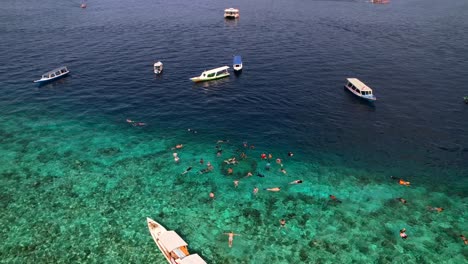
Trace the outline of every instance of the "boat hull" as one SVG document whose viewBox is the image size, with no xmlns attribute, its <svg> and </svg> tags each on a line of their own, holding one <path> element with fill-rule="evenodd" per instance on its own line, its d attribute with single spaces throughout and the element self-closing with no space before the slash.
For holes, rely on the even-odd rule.
<svg viewBox="0 0 468 264">
<path fill-rule="evenodd" d="M 228 74 L 218 75 L 220 76 L 206 78 L 196 77 L 191 78 L 189 79 L 196 83 L 201 82 L 209 81 L 214 80 L 220 79 L 223 78 L 230 76 L 229 72 Z"/>
<path fill-rule="evenodd" d="M 354 91 L 345 85 L 344 84 L 344 88 L 349 91 L 356 96 L 364 100 L 371 102 L 373 102 L 377 100 L 375 96 L 371 97 L 366 97 L 359 94 Z"/>
<path fill-rule="evenodd" d="M 169 253 L 165 251 L 165 250 L 159 242 L 158 238 L 163 232 L 167 232 L 166 228 L 161 225 L 155 221 L 149 218 L 147 218 L 147 223 L 152 237 L 154 241 L 158 247 L 161 252 L 165 257 L 168 262 L 168 263 L 172 264 L 174 262 L 171 262 L 172 258 L 170 257 Z"/>
<path fill-rule="evenodd" d="M 41 84 L 49 83 L 65 77 L 69 75 L 69 72 L 63 74 L 62 75 L 51 78 L 45 79 L 41 79 L 33 81 L 34 83 Z"/>
</svg>

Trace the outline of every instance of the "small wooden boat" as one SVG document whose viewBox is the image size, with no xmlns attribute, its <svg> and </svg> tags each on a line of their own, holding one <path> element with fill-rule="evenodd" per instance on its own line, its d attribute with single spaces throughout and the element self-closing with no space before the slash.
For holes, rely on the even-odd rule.
<svg viewBox="0 0 468 264">
<path fill-rule="evenodd" d="M 163 63 L 161 61 L 157 61 L 159 62 L 154 63 L 153 69 L 154 67 L 154 72 L 155 74 L 159 74 L 162 73 L 163 69 Z"/>
<path fill-rule="evenodd" d="M 199 76 L 197 77 L 190 78 L 193 82 L 197 82 L 208 81 L 222 78 L 227 77 L 230 75 L 228 71 L 229 67 L 228 66 L 224 66 L 222 67 L 221 67 L 205 71 Z"/>
<path fill-rule="evenodd" d="M 241 71 L 243 67 L 242 59 L 241 56 L 237 55 L 235 55 L 233 59 L 233 67 L 234 71 Z"/>
<path fill-rule="evenodd" d="M 161 225 L 155 221 L 149 218 L 147 218 L 148 227 L 153 238 L 158 247 L 165 257 L 169 264 L 208 264 L 197 254 L 189 254 L 187 247 L 188 244 L 174 231 L 167 231 L 166 228 Z"/>
<path fill-rule="evenodd" d="M 224 10 L 224 18 L 227 19 L 234 19 L 239 18 L 240 14 L 239 16 L 239 9 L 231 8 L 229 8 Z"/>
<path fill-rule="evenodd" d="M 69 71 L 66 66 L 63 66 L 61 67 L 45 73 L 42 75 L 41 79 L 33 81 L 35 82 L 33 83 L 39 83 L 39 84 L 48 82 L 53 81 L 66 76 L 69 74 Z"/>
<path fill-rule="evenodd" d="M 347 78 L 347 83 L 345 86 L 348 90 L 357 96 L 366 100 L 371 101 L 375 101 L 376 99 L 371 88 L 367 86 L 358 79 L 356 78 Z"/>
</svg>

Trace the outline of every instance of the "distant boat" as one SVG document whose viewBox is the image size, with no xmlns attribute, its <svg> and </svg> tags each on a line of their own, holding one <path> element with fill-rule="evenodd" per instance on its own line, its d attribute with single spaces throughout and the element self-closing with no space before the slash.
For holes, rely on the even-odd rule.
<svg viewBox="0 0 468 264">
<path fill-rule="evenodd" d="M 222 67 L 221 67 L 205 71 L 199 76 L 197 77 L 190 78 L 193 82 L 197 82 L 208 81 L 222 78 L 227 77 L 230 75 L 228 71 L 229 67 L 228 66 L 224 66 Z"/>
<path fill-rule="evenodd" d="M 165 227 L 153 220 L 147 217 L 147 223 L 152 237 L 154 241 L 158 247 L 165 257 L 169 264 L 208 264 L 197 254 L 189 254 L 187 247 L 188 244 L 174 231 L 167 231 Z"/>
<path fill-rule="evenodd" d="M 233 59 L 233 67 L 234 71 L 241 71 L 243 69 L 243 65 L 241 56 L 239 55 L 235 55 Z"/>
<path fill-rule="evenodd" d="M 376 99 L 371 88 L 367 86 L 357 78 L 347 78 L 347 83 L 345 86 L 348 90 L 357 96 L 366 100 L 371 101 L 375 101 Z"/>
<path fill-rule="evenodd" d="M 157 61 L 159 62 L 154 63 L 153 69 L 154 67 L 154 72 L 155 74 L 159 74 L 162 73 L 163 69 L 163 63 L 161 61 Z"/>
<path fill-rule="evenodd" d="M 229 19 L 234 19 L 239 18 L 240 14 L 239 16 L 239 9 L 231 8 L 229 8 L 224 10 L 224 18 Z"/>
<path fill-rule="evenodd" d="M 44 83 L 56 80 L 63 77 L 67 76 L 69 73 L 69 71 L 66 66 L 62 66 L 62 67 L 52 70 L 43 74 L 42 75 L 41 79 L 33 81 L 35 82 L 33 83 Z"/>
</svg>

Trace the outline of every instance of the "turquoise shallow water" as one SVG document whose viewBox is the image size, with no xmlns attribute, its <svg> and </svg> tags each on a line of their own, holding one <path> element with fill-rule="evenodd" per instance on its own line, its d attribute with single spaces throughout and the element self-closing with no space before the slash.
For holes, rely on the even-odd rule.
<svg viewBox="0 0 468 264">
<path fill-rule="evenodd" d="M 189 7 L 185 1 L 89 1 L 86 11 L 71 3 L 10 1 L 0 7 L 0 49 L 0 76 L 2 91 L 0 95 L 0 224 L 0 263 L 166 263 L 147 230 L 146 217 L 150 217 L 179 233 L 189 244 L 189 249 L 212 263 L 463 263 L 468 256 L 468 249 L 458 235 L 467 234 L 468 152 L 468 109 L 461 99 L 466 93 L 468 52 L 464 30 L 468 24 L 467 3 L 462 1 L 397 1 L 379 6 L 357 1 L 239 1 L 241 20 L 224 22 L 221 11 L 230 3 L 206 0 Z M 231 63 L 232 54 L 242 54 L 246 66 L 242 75 L 194 86 L 188 79 L 204 69 Z M 359 77 L 375 89 L 379 101 L 373 105 L 362 102 L 343 90 L 344 79 L 351 76 Z M 30 83 L 43 72 L 65 63 L 71 70 L 71 76 L 52 84 L 38 87 Z M 165 73 L 157 78 L 151 72 L 152 62 L 160 59 L 166 64 Z M 272 154 L 271 169 L 266 171 L 266 161 L 260 158 L 261 153 Z M 238 232 L 230 249 L 224 232 Z M 126 122 L 127 118 L 147 123 L 145 127 L 136 127 Z M 399 185 L 391 176 L 399 177 L 411 182 L 409 187 Z M 222 161 L 236 156 L 240 164 L 229 166 Z M 214 166 L 213 172 L 200 174 L 209 160 Z M 400 228 L 407 228 L 408 240 L 399 238 Z M 287 174 L 281 172 L 275 158 L 281 158 Z M 426 206 L 445 208 L 441 213 L 429 211 Z M 264 188 L 281 187 L 281 192 L 267 192 Z M 281 230 L 279 220 L 287 219 L 286 228 Z M 299 185 L 287 184 L 298 179 L 305 181 Z M 329 195 L 335 195 L 342 203 L 331 201 Z M 173 152 L 180 157 L 180 163 L 174 163 Z M 407 205 L 397 201 L 398 196 L 407 199 Z M 256 196 L 251 193 L 254 187 L 261 189 Z M 244 141 L 256 148 L 243 148 Z M 182 149 L 171 149 L 178 144 L 184 144 Z M 209 192 L 215 193 L 215 200 L 209 198 Z M 194 11 L 205 15 L 192 17 Z M 245 177 L 250 170 L 255 176 Z"/>
</svg>

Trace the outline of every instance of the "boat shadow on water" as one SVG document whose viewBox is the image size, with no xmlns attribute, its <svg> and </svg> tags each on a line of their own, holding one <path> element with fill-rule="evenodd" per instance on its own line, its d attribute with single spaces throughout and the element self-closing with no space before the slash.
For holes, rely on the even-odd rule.
<svg viewBox="0 0 468 264">
<path fill-rule="evenodd" d="M 193 83 L 193 87 L 196 88 L 216 88 L 222 86 L 227 83 L 229 82 L 229 78 L 230 77 L 216 80 L 205 81 L 203 82 Z"/>
</svg>

